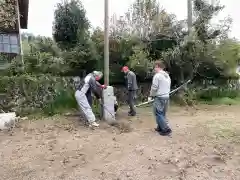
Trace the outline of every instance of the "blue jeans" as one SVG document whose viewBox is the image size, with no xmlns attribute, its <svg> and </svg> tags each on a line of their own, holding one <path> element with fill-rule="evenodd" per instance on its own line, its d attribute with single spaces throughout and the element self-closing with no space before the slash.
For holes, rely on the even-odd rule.
<svg viewBox="0 0 240 180">
<path fill-rule="evenodd" d="M 156 121 L 158 128 L 162 130 L 163 131 L 165 131 L 169 129 L 168 124 L 166 118 L 166 114 L 168 106 L 169 100 L 170 99 L 166 98 L 155 97 L 153 104 L 153 108 L 154 114 L 156 118 Z"/>
</svg>

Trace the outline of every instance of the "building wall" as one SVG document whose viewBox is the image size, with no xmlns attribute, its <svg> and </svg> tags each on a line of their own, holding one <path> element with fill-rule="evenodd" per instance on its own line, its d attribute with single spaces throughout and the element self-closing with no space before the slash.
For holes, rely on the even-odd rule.
<svg viewBox="0 0 240 180">
<path fill-rule="evenodd" d="M 20 16 L 19 12 L 18 1 L 15 2 L 17 2 L 16 7 L 16 13 L 18 17 L 18 18 L 14 27 L 7 29 L 3 31 L 0 31 L 0 53 L 13 54 L 18 55 L 16 54 L 21 54 L 21 46 L 20 29 Z"/>
<path fill-rule="evenodd" d="M 17 55 L 21 54 L 20 55 L 22 54 L 21 47 L 20 27 L 20 20 L 19 7 L 16 3 L 16 14 L 18 15 L 18 19 L 14 27 L 0 31 L 0 70 L 7 69 L 5 68 L 9 67 L 10 63 L 14 57 L 15 58 Z M 16 1 L 17 3 L 18 3 L 18 1 Z M 23 62 L 23 59 L 22 60 Z"/>
</svg>

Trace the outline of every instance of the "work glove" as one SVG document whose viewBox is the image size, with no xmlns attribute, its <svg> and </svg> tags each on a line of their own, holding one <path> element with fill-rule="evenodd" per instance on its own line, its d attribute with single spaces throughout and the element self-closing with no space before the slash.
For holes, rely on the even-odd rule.
<svg viewBox="0 0 240 180">
<path fill-rule="evenodd" d="M 152 97 L 148 97 L 148 102 L 152 101 L 154 99 Z"/>
</svg>

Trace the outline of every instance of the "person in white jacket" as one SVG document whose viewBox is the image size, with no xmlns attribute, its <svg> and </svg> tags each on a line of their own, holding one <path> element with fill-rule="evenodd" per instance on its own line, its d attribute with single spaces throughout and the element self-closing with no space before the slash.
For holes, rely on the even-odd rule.
<svg viewBox="0 0 240 180">
<path fill-rule="evenodd" d="M 169 135 L 172 131 L 168 124 L 166 120 L 166 114 L 168 106 L 171 83 L 171 79 L 169 75 L 166 71 L 164 71 L 165 66 L 163 62 L 161 61 L 156 61 L 154 67 L 155 74 L 153 78 L 150 92 L 150 96 L 149 100 L 154 99 L 153 106 L 154 110 L 154 114 L 156 118 L 157 126 L 155 130 L 164 136 Z"/>
</svg>

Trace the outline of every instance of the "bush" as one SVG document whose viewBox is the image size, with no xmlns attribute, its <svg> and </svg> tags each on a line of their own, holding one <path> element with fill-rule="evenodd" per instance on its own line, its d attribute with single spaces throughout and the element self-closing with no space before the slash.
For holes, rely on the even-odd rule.
<svg viewBox="0 0 240 180">
<path fill-rule="evenodd" d="M 59 77 L 54 77 L 50 75 L 43 74 L 37 75 L 28 75 L 24 74 L 19 76 L 10 76 L 12 77 L 4 76 L 0 77 L 0 93 L 5 95 L 5 99 L 0 103 L 1 108 L 5 111 L 14 111 L 20 114 L 28 114 L 37 111 L 42 111 L 49 114 L 53 114 L 56 109 L 63 108 L 72 108 L 76 107 L 75 100 L 73 94 L 73 86 L 69 78 Z"/>
<path fill-rule="evenodd" d="M 65 111 L 63 110 L 73 109 L 77 108 L 77 104 L 75 99 L 74 96 L 74 92 L 69 90 L 66 91 L 66 90 L 61 89 L 55 97 L 50 103 L 44 105 L 43 108 L 43 112 L 48 115 L 53 115 L 60 112 Z"/>
<path fill-rule="evenodd" d="M 226 98 L 234 99 L 238 97 L 240 97 L 240 95 L 239 90 L 237 90 L 221 87 L 223 88 L 217 88 L 211 89 L 201 90 L 197 92 L 197 99 L 207 101 L 212 101 L 214 99 L 228 97 Z"/>
<path fill-rule="evenodd" d="M 41 112 L 47 115 L 52 115 L 63 112 L 70 109 L 77 109 L 78 107 L 74 95 L 74 90 L 72 82 L 70 77 L 56 77 L 49 75 L 42 75 L 44 74 L 36 75 L 28 75 L 24 74 L 26 75 L 7 77 L 9 76 L 4 76 L 0 77 L 0 96 L 1 94 L 0 108 L 6 112 L 9 111 L 14 111 L 21 115 L 27 115 L 32 113 Z M 95 99 L 93 102 L 93 109 L 94 113 L 98 116 L 100 115 L 100 107 L 98 102 Z"/>
</svg>

